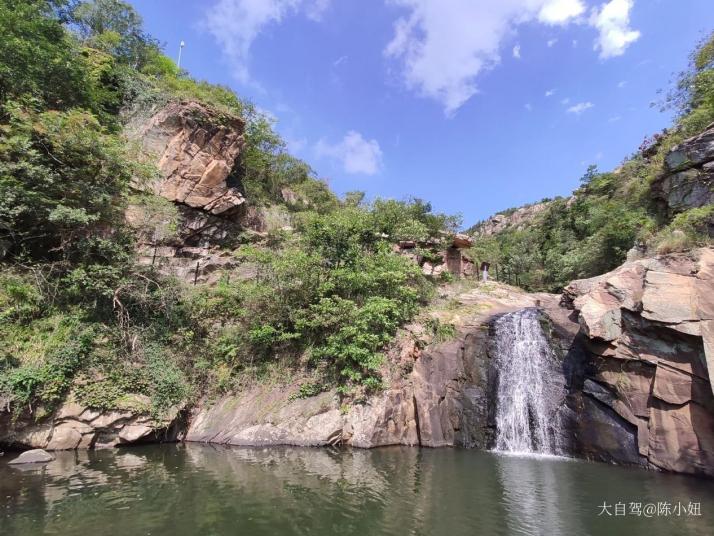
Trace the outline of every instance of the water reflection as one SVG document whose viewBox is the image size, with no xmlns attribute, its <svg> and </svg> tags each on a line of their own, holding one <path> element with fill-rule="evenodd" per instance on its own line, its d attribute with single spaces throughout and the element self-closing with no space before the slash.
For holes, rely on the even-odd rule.
<svg viewBox="0 0 714 536">
<path fill-rule="evenodd" d="M 579 534 L 594 535 L 627 532 L 631 534 L 708 534 L 714 520 L 714 494 L 708 481 L 573 461 L 525 458 L 454 449 L 385 448 L 371 451 L 287 448 L 232 448 L 192 444 L 138 447 L 127 450 L 59 453 L 57 459 L 45 466 L 16 468 L 0 463 L 0 535 L 72 534 L 93 533 L 99 534 L 206 535 L 221 534 L 272 535 L 441 535 Z M 599 503 L 636 500 L 651 501 L 699 500 L 702 504 L 702 518 L 598 518 Z"/>
</svg>

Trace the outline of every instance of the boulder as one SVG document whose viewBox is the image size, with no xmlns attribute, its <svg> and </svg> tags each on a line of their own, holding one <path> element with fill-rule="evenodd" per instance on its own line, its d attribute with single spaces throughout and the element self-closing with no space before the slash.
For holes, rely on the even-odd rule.
<svg viewBox="0 0 714 536">
<path fill-rule="evenodd" d="M 47 463 L 54 460 L 54 456 L 42 449 L 32 449 L 21 453 L 18 457 L 7 463 L 14 465 L 19 464 L 42 463 Z"/>
<path fill-rule="evenodd" d="M 472 247 L 474 242 L 468 235 L 457 233 L 454 237 L 452 241 L 452 246 L 459 249 Z"/>
</svg>

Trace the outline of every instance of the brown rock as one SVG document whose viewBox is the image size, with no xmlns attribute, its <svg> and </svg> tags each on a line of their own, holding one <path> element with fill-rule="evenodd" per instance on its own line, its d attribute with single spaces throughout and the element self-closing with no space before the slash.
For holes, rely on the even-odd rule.
<svg viewBox="0 0 714 536">
<path fill-rule="evenodd" d="M 607 406 L 627 423 L 636 426 L 637 450 L 652 465 L 671 471 L 714 475 L 714 400 L 710 380 L 712 376 L 711 342 L 714 305 L 714 248 L 703 248 L 697 251 L 629 262 L 612 272 L 587 281 L 578 281 L 568 286 L 562 302 L 571 304 L 577 309 L 586 336 L 590 363 L 597 367 L 594 377 L 599 383 L 600 389 L 586 375 L 583 392 Z M 640 463 L 632 454 L 632 448 L 623 449 L 594 437 L 588 432 L 582 431 L 581 446 L 586 455 L 626 463 Z M 575 407 L 579 422 L 588 422 L 590 428 L 606 431 L 618 424 L 611 414 L 592 404 L 586 403 Z M 612 434 L 613 438 L 628 438 L 629 428 Z"/>
<path fill-rule="evenodd" d="M 644 291 L 642 299 L 643 309 L 641 317 L 670 324 L 677 324 L 687 322 L 698 321 L 696 302 L 695 278 L 676 274 L 648 271 L 646 275 Z M 677 326 L 673 325 L 672 329 L 677 329 Z"/>
<path fill-rule="evenodd" d="M 671 471 L 709 475 L 714 476 L 714 429 L 710 412 L 695 403 L 691 403 L 681 406 L 671 405 L 655 399 L 650 412 L 649 427 L 649 461 L 658 467 Z"/>
<path fill-rule="evenodd" d="M 245 200 L 240 190 L 228 185 L 227 180 L 243 147 L 244 141 L 243 133 L 244 122 L 236 117 L 225 117 L 197 102 L 172 102 L 155 114 L 136 135 L 141 140 L 145 150 L 156 157 L 162 177 L 156 184 L 151 185 L 153 190 L 167 199 L 215 214 L 227 214 L 244 204 Z"/>
</svg>

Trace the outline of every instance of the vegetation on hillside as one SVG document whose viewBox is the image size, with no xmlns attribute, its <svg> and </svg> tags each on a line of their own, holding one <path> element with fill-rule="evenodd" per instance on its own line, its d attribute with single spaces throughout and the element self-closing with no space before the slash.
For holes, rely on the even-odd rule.
<svg viewBox="0 0 714 536">
<path fill-rule="evenodd" d="M 684 250 L 711 242 L 709 231 L 714 225 L 714 206 L 694 208 L 669 218 L 653 200 L 651 185 L 663 171 L 664 157 L 671 148 L 687 138 L 697 134 L 714 121 L 714 33 L 701 42 L 692 55 L 690 69 L 680 75 L 676 88 L 665 98 L 664 106 L 676 108 L 677 116 L 674 127 L 644 141 L 639 150 L 614 171 L 601 173 L 592 165 L 581 179 L 581 185 L 570 198 L 557 198 L 549 201 L 547 208 L 520 229 L 509 228 L 492 236 L 479 238 L 474 246 L 473 257 L 496 264 L 501 279 L 531 290 L 558 291 L 571 280 L 595 276 L 615 268 L 624 261 L 628 250 L 637 244 L 659 253 Z M 478 225 L 470 230 L 478 232 Z"/>
<path fill-rule="evenodd" d="M 159 44 L 144 32 L 140 16 L 125 1 L 104 0 L 70 3 L 64 0 L 0 0 L 0 201 L 0 405 L 41 418 L 71 390 L 81 402 L 95 408 L 124 408 L 154 412 L 156 416 L 200 394 L 232 389 L 244 379 L 280 366 L 311 373 L 310 393 L 335 384 L 352 395 L 380 386 L 381 353 L 400 325 L 413 317 L 432 289 L 415 264 L 394 253 L 392 244 L 401 238 L 425 239 L 458 226 L 457 219 L 434 213 L 426 202 L 379 200 L 365 205 L 362 192 L 352 192 L 340 201 L 306 164 L 287 153 L 270 120 L 226 88 L 193 80 L 162 53 Z M 290 206 L 295 232 L 275 232 L 263 245 L 244 245 L 235 252 L 246 266 L 254 267 L 256 277 L 221 281 L 216 287 L 190 287 L 136 263 L 136 243 L 145 229 L 124 224 L 123 212 L 131 202 L 157 217 L 143 223 L 162 235 L 175 231 L 176 210 L 169 202 L 131 190 L 134 179 L 151 179 L 157 172 L 121 134 L 126 122 L 173 99 L 197 99 L 220 113 L 239 115 L 246 120 L 246 147 L 231 180 L 242 186 L 250 203 L 268 205 L 282 202 L 281 190 L 288 185 L 301 201 Z"/>
<path fill-rule="evenodd" d="M 422 200 L 364 202 L 364 193 L 352 192 L 339 200 L 307 164 L 288 154 L 270 119 L 226 88 L 194 80 L 163 54 L 158 43 L 144 32 L 140 16 L 122 0 L 24 0 L 0 0 L 0 223 L 0 407 L 41 418 L 72 391 L 81 403 L 96 408 L 124 408 L 161 414 L 198 396 L 232 390 L 247 379 L 281 370 L 311 376 L 299 393 L 308 395 L 333 386 L 354 397 L 381 386 L 382 354 L 400 326 L 414 317 L 432 293 L 434 283 L 426 279 L 415 264 L 394 252 L 395 241 L 412 240 L 422 243 L 457 230 L 460 219 L 435 213 Z M 125 125 L 176 98 L 198 100 L 221 114 L 242 116 L 246 121 L 246 146 L 230 180 L 242 188 L 251 204 L 281 206 L 295 231 L 275 230 L 262 243 L 244 243 L 237 236 L 235 253 L 254 278 L 226 277 L 216 285 L 192 287 L 137 263 L 136 250 L 143 233 L 166 237 L 176 232 L 177 208 L 163 199 L 132 191 L 132 184 L 155 177 L 157 171 L 124 136 Z M 678 127 L 661 136 L 647 157 L 641 151 L 614 173 L 588 172 L 573 200 L 555 199 L 528 230 L 508 232 L 477 242 L 472 257 L 498 263 L 512 281 L 528 288 L 556 289 L 571 279 L 600 273 L 617 265 L 636 240 L 644 240 L 663 251 L 692 246 L 702 240 L 702 229 L 713 218 L 710 208 L 690 210 L 666 222 L 651 205 L 648 186 L 660 170 L 665 150 L 713 121 L 712 43 L 709 39 L 696 53 L 692 67 L 668 101 L 680 110 Z M 125 224 L 123 214 L 129 204 L 141 206 L 150 217 L 135 227 Z M 299 201 L 283 205 L 284 188 L 288 187 Z"/>
</svg>

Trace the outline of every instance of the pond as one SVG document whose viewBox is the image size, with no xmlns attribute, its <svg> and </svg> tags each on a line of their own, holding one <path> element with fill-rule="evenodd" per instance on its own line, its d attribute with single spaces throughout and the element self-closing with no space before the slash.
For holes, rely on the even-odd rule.
<svg viewBox="0 0 714 536">
<path fill-rule="evenodd" d="M 370 450 L 340 450 L 297 448 L 235 448 L 197 444 L 147 445 L 121 450 L 59 452 L 55 461 L 43 466 L 7 466 L 11 452 L 0 458 L 0 532 L 3 536 L 72 535 L 251 535 L 364 535 L 602 535 L 609 534 L 648 535 L 711 535 L 714 524 L 714 488 L 712 481 L 553 457 L 520 457 L 470 450 L 393 447 Z"/>
</svg>

